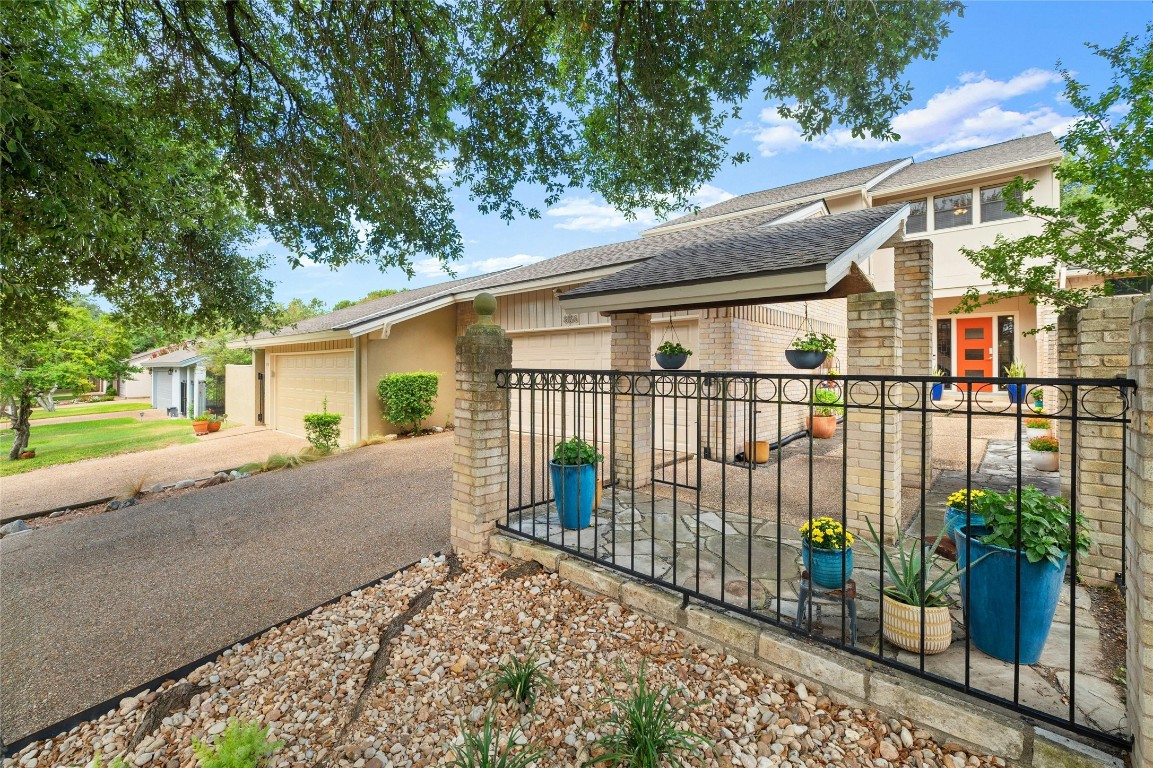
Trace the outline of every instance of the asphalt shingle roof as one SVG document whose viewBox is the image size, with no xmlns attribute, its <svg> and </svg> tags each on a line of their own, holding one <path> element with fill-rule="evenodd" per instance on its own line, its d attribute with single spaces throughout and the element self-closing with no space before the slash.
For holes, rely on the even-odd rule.
<svg viewBox="0 0 1153 768">
<path fill-rule="evenodd" d="M 897 159 L 783 186 L 742 195 L 705 208 L 694 214 L 689 214 L 663 223 L 648 230 L 651 236 L 670 226 L 700 221 L 761 207 L 786 203 L 793 200 L 826 194 L 839 190 L 860 187 L 903 160 Z"/>
<path fill-rule="evenodd" d="M 143 367 L 179 367 L 200 356 L 196 349 L 180 349 L 152 358 L 142 360 L 138 364 Z"/>
<path fill-rule="evenodd" d="M 792 271 L 827 264 L 844 253 L 901 209 L 904 204 L 893 204 L 766 227 L 756 228 L 721 238 L 703 239 L 695 243 L 668 247 L 648 260 L 565 293 L 561 298 L 616 293 L 651 288 L 721 281 L 767 273 Z"/>
<path fill-rule="evenodd" d="M 898 171 L 870 189 L 876 194 L 913 185 L 929 184 L 937 180 L 980 171 L 1034 158 L 1046 158 L 1062 152 L 1051 133 L 1047 133 L 1016 139 L 988 146 L 914 163 Z"/>
</svg>

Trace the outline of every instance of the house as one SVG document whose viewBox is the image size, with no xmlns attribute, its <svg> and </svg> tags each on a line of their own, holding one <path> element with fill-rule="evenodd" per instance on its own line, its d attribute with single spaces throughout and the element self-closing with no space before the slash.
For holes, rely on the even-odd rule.
<svg viewBox="0 0 1153 768">
<path fill-rule="evenodd" d="M 971 286 L 991 290 L 959 249 L 1040 231 L 1040 221 L 1012 214 L 1005 208 L 1002 187 L 1018 175 L 1038 182 L 1030 194 L 1042 204 L 1057 204 L 1060 190 L 1052 168 L 1062 155 L 1051 134 L 1046 133 L 919 162 L 903 158 L 740 196 L 651 228 L 633 240 L 575 251 L 524 267 L 419 288 L 344 309 L 241 342 L 254 350 L 251 383 L 263 423 L 293 434 L 303 434 L 302 414 L 318 410 L 327 397 L 329 410 L 346 414 L 346 441 L 395 429 L 381 420 L 375 382 L 386 373 L 425 370 L 443 373 L 433 424 L 443 424 L 452 418 L 456 335 L 472 321 L 471 299 L 482 290 L 499 297 L 497 320 L 513 340 L 513 363 L 516 367 L 609 369 L 609 321 L 604 312 L 645 306 L 652 314 L 652 344 L 675 338 L 695 352 L 688 365 L 703 370 L 789 371 L 783 351 L 802 330 L 837 336 L 843 350 L 846 331 L 844 294 L 851 289 L 893 290 L 892 248 L 884 246 L 903 226 L 907 237 L 928 238 L 934 243 L 934 364 L 953 375 L 995 375 L 1014 359 L 1023 360 L 1032 376 L 1055 374 L 1055 348 L 1050 336 L 1024 333 L 1051 320 L 1052 312 L 1023 298 L 999 302 L 974 315 L 951 315 L 959 297 Z M 750 304 L 716 308 L 723 284 L 704 285 L 689 267 L 699 258 L 723 273 L 729 260 L 748 275 L 764 264 L 775 264 L 774 282 L 781 280 L 780 264 L 792 264 L 790 297 L 805 296 L 807 301 Z M 784 429 L 800 428 L 801 414 L 794 414 Z M 665 265 L 676 265 L 677 275 L 660 274 Z M 645 282 L 662 280 L 663 294 Z M 257 414 L 236 417 L 257 424 Z"/>
<path fill-rule="evenodd" d="M 150 351 L 147 356 L 134 363 L 148 372 L 152 385 L 150 394 L 152 407 L 164 410 L 175 409 L 176 414 L 187 417 L 200 415 L 206 411 L 206 371 L 203 358 L 192 344 L 183 343 L 156 350 Z"/>
<path fill-rule="evenodd" d="M 142 369 L 138 373 L 126 374 L 114 382 L 117 393 L 120 397 L 132 399 L 141 398 L 153 398 L 152 368 L 143 367 L 142 363 L 160 350 L 147 350 L 134 354 L 124 361 L 130 366 Z"/>
</svg>

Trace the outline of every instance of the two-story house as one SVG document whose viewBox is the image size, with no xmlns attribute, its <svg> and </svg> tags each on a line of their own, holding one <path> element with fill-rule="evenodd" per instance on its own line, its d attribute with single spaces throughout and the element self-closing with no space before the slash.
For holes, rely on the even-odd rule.
<svg viewBox="0 0 1153 768">
<path fill-rule="evenodd" d="M 483 290 L 499 297 L 497 320 L 513 339 L 513 363 L 517 367 L 608 369 L 610 297 L 561 302 L 560 295 L 670 253 L 724 256 L 724 248 L 739 245 L 746 268 L 750 259 L 768 264 L 794 258 L 813 242 L 837 243 L 839 256 L 830 263 L 865 275 L 876 291 L 893 289 L 892 251 L 880 246 L 903 223 L 908 237 L 927 237 L 934 242 L 935 365 L 955 375 L 993 375 L 1014 359 L 1022 359 L 1032 376 L 1054 374 L 1051 346 L 1046 337 L 1024 334 L 1051 319 L 1024 298 L 999 303 L 971 316 L 949 314 L 969 286 L 987 287 L 959 249 L 1036 231 L 1040 222 L 1011 214 L 1004 205 L 1001 188 L 1018 174 L 1038 181 L 1031 194 L 1046 205 L 1058 202 L 1059 189 L 1052 169 L 1062 152 L 1048 133 L 924 161 L 894 160 L 736 197 L 647 230 L 640 238 L 571 252 L 521 268 L 427 286 L 344 309 L 244 342 L 254 350 L 252 374 L 257 406 L 254 414 L 229 413 L 240 422 L 262 421 L 282 431 L 303 435 L 302 417 L 328 399 L 328 410 L 345 413 L 347 441 L 394 429 L 381 420 L 375 382 L 386 373 L 428 369 L 444 374 L 432 425 L 450 420 L 454 401 L 455 337 L 472 319 L 471 300 Z M 845 339 L 845 293 L 813 283 L 810 300 L 703 309 L 695 299 L 691 273 L 653 316 L 653 346 L 674 337 L 694 351 L 689 368 L 787 373 L 784 351 L 800 330 L 811 329 Z M 808 279 L 803 268 L 790 279 Z"/>
</svg>

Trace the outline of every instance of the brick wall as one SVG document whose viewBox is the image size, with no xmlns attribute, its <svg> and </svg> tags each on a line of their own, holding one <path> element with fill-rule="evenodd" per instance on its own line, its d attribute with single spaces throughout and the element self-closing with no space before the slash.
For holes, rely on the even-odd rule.
<svg viewBox="0 0 1153 768">
<path fill-rule="evenodd" d="M 618 481 L 628 488 L 640 488 L 651 483 L 652 461 L 652 401 L 643 397 L 621 395 L 613 398 L 617 428 L 613 436 L 612 469 Z M 647 372 L 651 370 L 651 322 L 648 313 L 618 313 L 611 316 L 611 366 L 613 370 Z"/>
<path fill-rule="evenodd" d="M 930 376 L 933 369 L 933 243 L 927 238 L 900 242 L 894 247 L 894 280 L 895 292 L 900 301 L 902 336 L 902 374 Z M 902 445 L 902 482 L 905 487 L 918 488 L 929 483 L 933 445 L 931 415 L 909 410 L 901 413 Z M 917 406 L 928 393 L 925 386 L 902 386 L 905 406 Z"/>
</svg>

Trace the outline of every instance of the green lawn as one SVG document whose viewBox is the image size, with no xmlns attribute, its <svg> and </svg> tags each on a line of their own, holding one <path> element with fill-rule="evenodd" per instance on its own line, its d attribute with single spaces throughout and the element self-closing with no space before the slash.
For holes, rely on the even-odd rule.
<svg viewBox="0 0 1153 768">
<path fill-rule="evenodd" d="M 197 441 L 189 420 L 173 420 L 142 422 L 135 418 L 127 417 L 73 423 L 33 426 L 31 432 L 30 447 L 37 450 L 37 458 L 11 461 L 6 458 L 13 438 L 10 430 L 0 434 L 0 477 L 13 475 L 48 466 L 123 453 L 156 449 L 178 444 L 191 443 Z"/>
<path fill-rule="evenodd" d="M 59 406 L 56 411 L 50 412 L 39 408 L 34 410 L 30 416 L 30 420 L 36 420 L 56 418 L 67 416 L 76 416 L 118 412 L 137 411 L 135 412 L 150 410 L 151 404 L 143 402 L 120 402 L 108 402 L 79 406 Z"/>
</svg>

